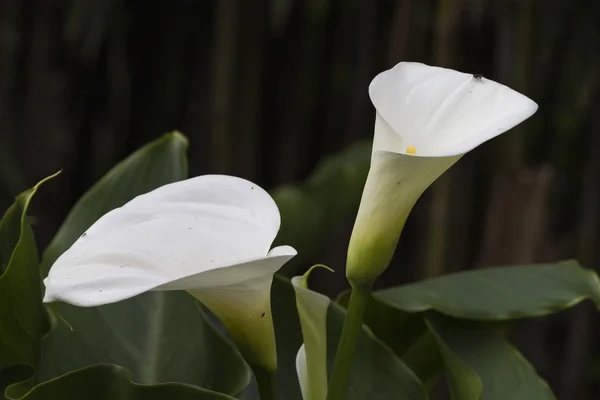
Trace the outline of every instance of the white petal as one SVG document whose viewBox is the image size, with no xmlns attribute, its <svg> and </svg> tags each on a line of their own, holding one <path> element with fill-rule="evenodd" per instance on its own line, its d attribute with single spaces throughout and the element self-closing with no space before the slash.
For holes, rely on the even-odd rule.
<svg viewBox="0 0 600 400">
<path fill-rule="evenodd" d="M 217 279 L 219 270 L 228 275 L 227 267 L 270 258 L 267 254 L 279 228 L 280 218 L 276 204 L 264 190 L 251 182 L 231 176 L 207 175 L 167 185 L 134 199 L 122 207 L 111 211 L 101 218 L 55 262 L 44 282 L 47 288 L 44 302 L 62 301 L 81 306 L 95 306 L 119 301 L 158 287 L 179 284 L 184 278 L 215 270 L 207 279 Z M 276 267 L 269 264 L 268 275 Z M 177 288 L 195 289 L 181 286 Z"/>
<path fill-rule="evenodd" d="M 371 83 L 369 90 L 371 99 L 378 113 L 399 137 L 399 141 L 395 141 L 388 147 L 390 140 L 380 140 L 381 144 L 374 146 L 374 150 L 386 150 L 396 152 L 405 152 L 408 146 L 414 146 L 417 156 L 446 156 L 464 154 L 486 141 L 508 130 L 531 116 L 537 109 L 537 104 L 525 96 L 505 86 L 485 78 L 475 79 L 473 75 L 451 70 L 417 63 L 401 62 L 393 68 L 378 75 Z"/>
<path fill-rule="evenodd" d="M 304 400 L 325 400 L 327 395 L 327 385 L 328 381 L 327 370 L 327 312 L 330 302 L 329 298 L 307 288 L 307 279 L 312 269 L 303 276 L 293 278 L 292 282 L 296 296 L 296 302 L 301 325 L 304 344 L 306 371 L 297 369 Z"/>
<path fill-rule="evenodd" d="M 364 189 L 349 245 L 346 271 L 348 279 L 355 283 L 373 282 L 388 266 L 392 258 L 405 222 L 414 205 L 421 195 L 435 180 L 458 160 L 461 156 L 441 157 L 419 157 L 376 150 L 373 155 L 372 162 Z"/>
<path fill-rule="evenodd" d="M 378 111 L 376 114 L 374 134 L 372 153 L 373 158 L 377 152 L 388 152 L 400 154 L 405 152 L 406 148 L 408 145 L 399 134 L 397 134 L 381 115 Z"/>
</svg>

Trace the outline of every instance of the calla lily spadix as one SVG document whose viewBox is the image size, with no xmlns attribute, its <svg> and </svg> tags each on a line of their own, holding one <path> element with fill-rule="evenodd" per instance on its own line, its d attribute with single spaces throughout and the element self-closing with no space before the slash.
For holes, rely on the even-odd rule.
<svg viewBox="0 0 600 400">
<path fill-rule="evenodd" d="M 269 194 L 253 183 L 237 177 L 214 175 L 206 175 L 163 186 L 149 193 L 139 196 L 123 206 L 104 215 L 83 234 L 53 265 L 44 283 L 46 287 L 44 302 L 60 301 L 83 307 L 90 307 L 117 302 L 151 290 L 185 290 L 207 306 L 225 325 L 249 363 L 271 371 L 277 369 L 275 341 L 270 302 L 270 289 L 274 273 L 297 253 L 290 246 L 271 247 L 280 226 L 279 210 Z"/>
<path fill-rule="evenodd" d="M 537 109 L 537 104 L 525 96 L 505 86 L 485 78 L 447 69 L 409 62 L 401 62 L 393 68 L 376 76 L 369 86 L 369 94 L 376 111 L 375 129 L 370 171 L 367 178 L 349 246 L 347 262 L 347 277 L 352 284 L 370 285 L 389 265 L 408 214 L 422 193 L 463 155 L 486 141 L 503 133 L 533 115 Z"/>
</svg>

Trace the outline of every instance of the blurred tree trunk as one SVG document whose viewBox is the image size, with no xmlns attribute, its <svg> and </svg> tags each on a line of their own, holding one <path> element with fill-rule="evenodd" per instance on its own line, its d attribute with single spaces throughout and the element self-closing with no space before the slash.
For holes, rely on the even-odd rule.
<svg viewBox="0 0 600 400">
<path fill-rule="evenodd" d="M 22 21 L 26 2 L 22 0 L 0 0 L 0 7 L 0 190 L 4 189 L 9 197 L 24 190 L 27 184 L 21 175 L 15 158 L 9 149 L 13 147 L 13 137 L 16 133 L 14 116 L 18 109 L 14 101 L 17 96 L 19 74 L 24 46 L 23 27 Z"/>
<path fill-rule="evenodd" d="M 214 41 L 212 36 L 216 12 L 214 2 L 195 2 L 192 17 L 194 22 L 190 31 L 188 50 L 186 85 L 184 94 L 179 126 L 182 131 L 189 139 L 190 176 L 215 172 L 211 163 L 212 137 L 210 129 L 214 119 L 212 111 L 214 107 L 211 93 L 214 89 L 214 66 L 209 61 L 214 53 Z"/>
<path fill-rule="evenodd" d="M 340 132 L 343 128 L 347 120 L 351 94 L 353 89 L 352 84 L 350 67 L 356 58 L 355 48 L 347 38 L 361 34 L 356 27 L 358 18 L 354 13 L 354 9 L 349 2 L 332 2 L 332 29 L 328 55 L 325 59 L 326 86 L 324 84 L 324 105 L 326 112 L 323 120 L 323 136 L 320 141 L 324 155 L 336 151 L 340 144 Z M 367 132 L 365 136 L 369 135 L 373 132 Z"/>
<path fill-rule="evenodd" d="M 320 87 L 324 84 L 322 62 L 327 48 L 325 39 L 326 23 L 331 14 L 332 1 L 310 0 L 305 2 L 297 2 L 290 21 L 288 32 L 290 42 L 281 47 L 280 70 L 274 78 L 278 79 L 279 86 L 275 92 L 276 100 L 281 106 L 277 108 L 273 135 L 275 142 L 275 182 L 280 183 L 298 179 L 309 171 L 310 167 L 307 156 L 312 143 L 311 139 L 320 137 L 313 132 L 316 113 L 323 99 L 318 96 Z"/>
<path fill-rule="evenodd" d="M 399 62 L 405 60 L 409 35 L 411 28 L 411 21 L 413 4 L 413 0 L 404 0 L 395 2 L 395 5 L 390 33 L 391 39 L 387 59 L 388 67 L 392 67 Z"/>
<path fill-rule="evenodd" d="M 258 0 L 251 2 L 242 2 L 239 9 L 244 17 L 240 22 L 239 26 L 238 39 L 240 52 L 238 64 L 244 67 L 237 69 L 237 87 L 236 96 L 239 100 L 237 115 L 233 120 L 235 141 L 234 146 L 234 165 L 235 173 L 251 180 L 258 180 L 260 176 L 261 161 L 264 156 L 261 147 L 262 132 L 263 98 L 265 51 L 268 38 L 268 33 L 269 2 L 265 0 Z"/>
<path fill-rule="evenodd" d="M 237 0 L 222 0 L 218 2 L 217 9 L 214 38 L 215 42 L 213 65 L 213 109 L 211 162 L 215 172 L 224 174 L 231 173 L 232 168 L 234 107 L 234 93 L 237 40 L 237 35 L 239 4 Z"/>
<path fill-rule="evenodd" d="M 130 43 L 128 10 L 122 3 L 118 3 L 113 12 L 112 24 L 108 27 L 106 49 L 106 78 L 107 82 L 106 108 L 106 121 L 102 121 L 102 126 L 94 137 L 92 145 L 95 150 L 95 167 L 92 174 L 96 179 L 108 170 L 125 156 L 129 130 L 131 122 L 132 82 L 132 66 L 128 58 Z"/>
<path fill-rule="evenodd" d="M 346 142 L 352 142 L 363 136 L 367 127 L 366 118 L 367 114 L 370 109 L 370 103 L 368 95 L 368 86 L 373 77 L 373 66 L 375 57 L 374 46 L 373 46 L 376 41 L 377 25 L 377 3 L 370 0 L 358 0 L 358 11 L 357 27 L 354 40 L 356 44 L 354 64 L 353 88 L 350 97 L 350 102 L 345 133 L 345 138 Z"/>
</svg>

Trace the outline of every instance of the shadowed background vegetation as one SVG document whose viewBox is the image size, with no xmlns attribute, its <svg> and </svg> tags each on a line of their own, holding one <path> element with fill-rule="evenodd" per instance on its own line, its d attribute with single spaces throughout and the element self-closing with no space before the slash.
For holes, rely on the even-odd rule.
<svg viewBox="0 0 600 400">
<path fill-rule="evenodd" d="M 319 261 L 335 268 L 335 278 L 319 273 L 315 286 L 332 296 L 345 288 L 343 271 L 345 252 L 366 169 L 375 112 L 366 93 L 369 82 L 379 72 L 403 60 L 418 61 L 480 74 L 510 86 L 537 101 L 541 110 L 527 122 L 467 155 L 426 192 L 409 219 L 392 266 L 379 282 L 382 287 L 469 268 L 576 258 L 587 268 L 595 268 L 599 261 L 600 189 L 600 51 L 599 0 L 269 0 L 181 0 L 149 2 L 130 0 L 0 0 L 0 209 L 6 209 L 16 195 L 59 168 L 64 174 L 43 188 L 32 212 L 40 248 L 48 243 L 77 198 L 118 161 L 163 133 L 177 128 L 189 137 L 190 174 L 225 173 L 245 177 L 272 191 L 285 213 L 281 239 L 300 225 L 319 237 L 323 246 L 312 248 L 285 273 L 294 274 Z M 582 304 L 569 313 L 521 324 L 513 339 L 563 400 L 600 397 L 600 357 L 598 321 L 590 304 Z M 319 185 L 344 206 L 326 218 L 309 216 L 301 197 Z M 327 164 L 317 162 L 352 145 L 345 160 L 353 185 L 327 176 Z"/>
</svg>

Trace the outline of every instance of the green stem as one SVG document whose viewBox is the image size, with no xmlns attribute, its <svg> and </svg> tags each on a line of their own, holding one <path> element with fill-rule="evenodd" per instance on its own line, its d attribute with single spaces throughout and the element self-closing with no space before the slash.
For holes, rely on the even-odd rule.
<svg viewBox="0 0 600 400">
<path fill-rule="evenodd" d="M 255 366 L 251 366 L 255 376 L 257 382 L 259 395 L 260 400 L 275 400 L 275 373 L 267 370 L 261 367 Z"/>
<path fill-rule="evenodd" d="M 327 400 L 344 400 L 345 398 L 355 352 L 359 336 L 362 328 L 362 324 L 365 311 L 370 295 L 370 286 L 366 288 L 358 285 L 353 285 L 340 340 L 337 351 L 332 373 L 329 383 Z"/>
</svg>

